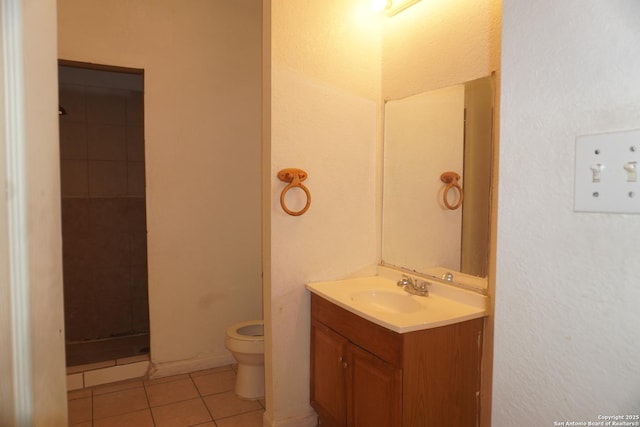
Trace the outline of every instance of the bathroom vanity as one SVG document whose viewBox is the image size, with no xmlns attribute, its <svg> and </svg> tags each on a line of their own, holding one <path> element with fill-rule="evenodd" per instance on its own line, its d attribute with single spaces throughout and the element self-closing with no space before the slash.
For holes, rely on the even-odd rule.
<svg viewBox="0 0 640 427">
<path fill-rule="evenodd" d="M 432 426 L 470 427 L 478 425 L 479 415 L 480 370 L 484 308 L 480 307 L 482 301 L 470 305 L 432 294 L 428 297 L 405 295 L 392 281 L 376 278 L 368 278 L 307 285 L 311 293 L 311 404 L 318 414 L 322 426 L 389 427 L 398 426 L 409 427 Z M 393 300 L 392 294 L 424 305 L 419 307 L 394 302 L 386 306 L 384 300 Z M 361 303 L 359 298 L 364 292 L 381 297 L 379 301 Z M 410 317 L 414 320 L 403 324 L 401 319 Z M 420 316 L 424 321 L 415 321 Z"/>
</svg>

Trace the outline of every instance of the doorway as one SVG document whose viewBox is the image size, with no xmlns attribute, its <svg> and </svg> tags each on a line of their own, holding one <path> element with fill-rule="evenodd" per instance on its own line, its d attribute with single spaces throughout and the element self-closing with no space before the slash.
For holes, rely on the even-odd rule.
<svg viewBox="0 0 640 427">
<path fill-rule="evenodd" d="M 75 366 L 142 355 L 149 353 L 149 315 L 148 304 L 144 124 L 144 70 L 59 61 L 59 82 L 60 154 L 64 292 L 67 366 Z"/>
</svg>

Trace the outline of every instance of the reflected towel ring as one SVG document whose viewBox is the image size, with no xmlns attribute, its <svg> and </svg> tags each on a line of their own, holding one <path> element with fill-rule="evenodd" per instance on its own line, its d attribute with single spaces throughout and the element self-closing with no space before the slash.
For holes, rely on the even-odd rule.
<svg viewBox="0 0 640 427">
<path fill-rule="evenodd" d="M 294 216 L 299 216 L 305 213 L 309 208 L 311 200 L 311 196 L 309 190 L 300 182 L 305 180 L 309 176 L 304 170 L 293 168 L 287 168 L 278 172 L 278 178 L 282 181 L 289 183 L 283 190 L 280 196 L 280 202 L 283 210 L 288 214 Z M 285 195 L 293 187 L 298 187 L 304 191 L 306 195 L 306 205 L 299 211 L 292 211 L 286 206 L 285 199 Z"/>
<path fill-rule="evenodd" d="M 446 208 L 450 210 L 455 210 L 459 208 L 462 204 L 463 200 L 463 188 L 459 183 L 460 175 L 452 171 L 448 171 L 441 174 L 440 178 L 443 183 L 447 184 L 443 192 L 443 202 Z M 457 202 L 453 204 L 449 203 L 448 199 L 449 191 L 454 188 L 458 191 L 458 197 Z"/>
</svg>

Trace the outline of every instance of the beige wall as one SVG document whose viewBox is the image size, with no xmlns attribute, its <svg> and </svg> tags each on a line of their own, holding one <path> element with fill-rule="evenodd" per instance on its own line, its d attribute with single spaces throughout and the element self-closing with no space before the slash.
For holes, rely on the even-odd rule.
<svg viewBox="0 0 640 427">
<path fill-rule="evenodd" d="M 25 73 L 26 123 L 28 190 L 29 265 L 31 288 L 32 347 L 33 367 L 35 423 L 41 426 L 62 426 L 66 417 L 64 355 L 62 297 L 62 276 L 61 253 L 59 155 L 58 143 L 57 88 L 55 80 L 57 73 L 55 59 L 55 39 L 47 35 L 55 33 L 55 5 L 50 2 L 25 3 L 24 41 L 27 52 L 25 59 Z"/>
<path fill-rule="evenodd" d="M 0 265 L 0 291 L 2 299 L 0 337 L 0 365 L 3 375 L 0 388 L 0 425 L 25 425 L 62 427 L 67 425 L 66 387 L 64 364 L 64 323 L 62 305 L 62 282 L 59 167 L 58 160 L 58 126 L 56 69 L 55 2 L 42 0 L 28 2 L 12 1 L 13 8 L 8 7 L 8 2 L 3 2 L 2 18 L 11 20 L 11 26 L 2 24 L 3 35 L 13 27 L 21 35 L 22 49 L 18 48 L 2 66 L 12 68 L 24 79 L 24 88 L 10 79 L 11 87 L 0 86 L 2 134 L 0 138 L 0 169 L 5 177 L 10 164 L 14 172 L 9 174 L 8 187 L 10 191 L 0 204 L 0 257 L 3 261 Z M 12 325 L 9 319 L 10 310 L 20 310 L 23 306 L 15 301 L 16 294 L 11 295 L 9 278 L 17 274 L 24 279 L 16 285 L 22 288 L 25 281 L 29 284 L 28 325 L 18 319 L 19 325 Z M 15 204 L 20 196 L 24 197 L 26 216 L 24 224 L 27 238 L 22 242 L 25 256 L 20 256 L 20 246 L 16 237 L 8 237 L 21 227 L 8 227 L 7 207 Z M 9 122 L 24 131 L 24 162 L 14 161 L 4 156 L 9 140 L 4 132 Z M 24 378 L 15 377 L 17 371 L 31 372 L 31 406 L 34 414 L 15 409 L 13 395 L 21 388 L 25 388 Z M 23 115 L 19 104 L 4 105 L 8 91 L 17 92 L 23 91 Z M 18 359 L 12 362 L 12 351 L 20 349 L 14 343 L 23 338 L 31 354 L 18 351 Z M 26 186 L 23 193 L 15 176 L 25 174 Z M 21 6 L 21 20 L 7 12 Z M 22 276 L 16 261 L 26 262 L 26 275 Z M 10 116 L 23 118 L 22 127 L 18 121 L 4 119 Z M 17 142 L 16 133 L 10 135 L 12 142 Z M 12 252 L 13 263 L 8 263 L 9 252 Z M 19 65 L 23 66 L 24 74 L 20 73 Z M 19 329 L 25 334 L 15 333 Z"/>
<path fill-rule="evenodd" d="M 63 59 L 145 69 L 145 114 L 149 297 L 150 305 L 151 359 L 158 376 L 227 363 L 233 359 L 223 346 L 226 327 L 239 321 L 262 317 L 260 241 L 260 129 L 261 4 L 255 1 L 212 2 L 203 0 L 190 2 L 188 7 L 178 0 L 160 0 L 151 2 L 59 0 L 58 5 L 59 58 Z"/>
<path fill-rule="evenodd" d="M 268 339 L 270 372 L 267 384 L 267 425 L 290 426 L 314 426 L 316 421 L 309 404 L 309 300 L 305 285 L 309 281 L 342 277 L 374 264 L 378 261 L 376 174 L 378 150 L 377 128 L 380 73 L 380 45 L 379 18 L 370 12 L 366 0 L 331 0 L 318 2 L 289 0 L 273 2 L 271 10 L 271 132 L 271 156 L 269 177 L 270 244 L 266 249 L 272 259 L 265 293 L 270 310 Z M 310 176 L 305 182 L 311 193 L 312 201 L 309 211 L 300 217 L 288 216 L 279 206 L 279 196 L 284 186 L 275 176 L 284 167 L 297 167 L 306 170 Z M 299 193 L 288 199 L 292 205 L 303 202 Z"/>
<path fill-rule="evenodd" d="M 382 83 L 382 95 L 385 100 L 401 98 L 428 90 L 445 87 L 487 76 L 499 68 L 500 58 L 501 0 L 425 0 L 419 2 L 407 10 L 385 21 L 383 36 Z"/>
<path fill-rule="evenodd" d="M 494 425 L 552 425 L 556 422 L 576 421 L 586 423 L 600 421 L 597 415 L 640 414 L 640 360 L 637 343 L 640 339 L 640 279 L 640 257 L 637 253 L 640 215 L 573 212 L 575 136 L 640 128 L 640 58 L 635 54 L 640 43 L 640 3 L 633 0 L 548 2 L 506 1 L 504 11 L 500 188 L 495 323 Z"/>
</svg>

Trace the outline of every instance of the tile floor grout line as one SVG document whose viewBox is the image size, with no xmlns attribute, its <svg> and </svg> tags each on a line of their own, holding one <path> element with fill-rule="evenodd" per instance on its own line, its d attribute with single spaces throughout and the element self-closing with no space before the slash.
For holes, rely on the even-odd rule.
<svg viewBox="0 0 640 427">
<path fill-rule="evenodd" d="M 153 427 L 156 427 L 156 422 L 153 411 L 152 411 L 151 407 L 151 403 L 149 397 L 149 396 L 146 385 L 144 384 L 144 380 L 142 380 L 142 387 L 144 391 L 146 400 L 147 402 L 149 412 L 151 417 L 151 421 L 153 425 Z"/>
<path fill-rule="evenodd" d="M 200 400 L 204 406 L 207 412 L 208 413 L 212 423 L 214 424 L 214 427 L 217 427 L 218 425 L 209 407 L 206 403 L 202 394 L 195 381 L 193 375 L 192 377 L 192 373 L 189 373 L 189 377 L 191 380 L 198 394 Z M 200 423 L 203 424 L 207 424 L 205 423 Z"/>
<path fill-rule="evenodd" d="M 210 417 L 215 426 L 217 426 L 217 424 L 213 415 L 211 411 L 208 406 L 204 400 L 202 396 L 200 396 L 200 399 Z"/>
<path fill-rule="evenodd" d="M 90 415 L 91 413 L 91 418 L 90 423 L 91 421 L 91 426 L 93 427 L 95 423 L 94 422 L 94 400 L 93 395 L 94 397 L 94 390 L 92 386 L 90 389 L 90 394 L 91 410 Z M 83 376 L 84 377 L 84 373 Z M 84 382 L 84 378 L 83 379 Z"/>
</svg>

